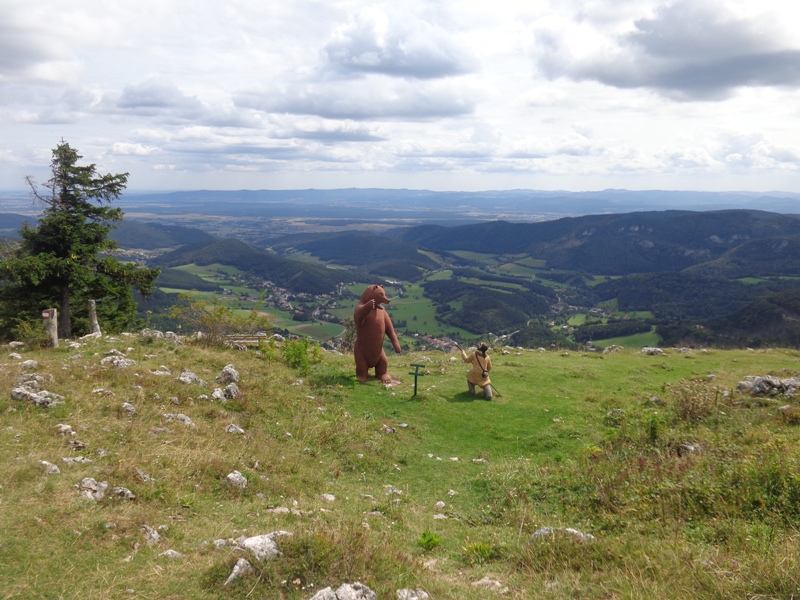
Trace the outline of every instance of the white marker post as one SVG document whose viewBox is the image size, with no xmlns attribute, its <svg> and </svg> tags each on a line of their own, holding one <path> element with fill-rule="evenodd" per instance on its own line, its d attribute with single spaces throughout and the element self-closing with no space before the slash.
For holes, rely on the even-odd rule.
<svg viewBox="0 0 800 600">
<path fill-rule="evenodd" d="M 57 309 L 52 308 L 42 310 L 42 316 L 44 327 L 50 339 L 51 346 L 57 348 L 59 344 L 58 333 Z"/>
</svg>

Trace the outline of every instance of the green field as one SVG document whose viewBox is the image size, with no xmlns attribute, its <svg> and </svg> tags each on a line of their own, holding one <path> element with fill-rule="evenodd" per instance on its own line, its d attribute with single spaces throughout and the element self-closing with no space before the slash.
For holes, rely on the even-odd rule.
<svg viewBox="0 0 800 600">
<path fill-rule="evenodd" d="M 339 336 L 344 330 L 343 326 L 335 323 L 328 323 L 315 321 L 313 322 L 302 322 L 291 326 L 290 331 L 293 333 L 311 338 L 315 340 L 327 340 Z"/>
<path fill-rule="evenodd" d="M 515 262 L 513 263 L 507 263 L 500 265 L 495 269 L 499 274 L 507 276 L 523 277 L 525 278 L 532 279 L 536 278 L 539 271 L 539 269 L 527 266 Z"/>
<path fill-rule="evenodd" d="M 404 330 L 435 336 L 443 336 L 457 334 L 469 338 L 475 336 L 462 329 L 441 324 L 437 319 L 434 303 L 425 296 L 422 287 L 418 284 L 411 284 L 405 287 L 405 295 L 392 300 L 392 309 L 390 313 L 393 321 L 405 320 L 407 324 Z"/>
<path fill-rule="evenodd" d="M 523 285 L 510 282 L 502 282 L 491 280 L 484 280 L 476 278 L 459 278 L 459 280 L 469 284 L 491 288 L 503 292 L 525 292 L 528 290 Z"/>
<path fill-rule="evenodd" d="M 632 349 L 639 349 L 645 347 L 658 347 L 660 343 L 660 337 L 652 330 L 648 332 L 622 337 L 602 339 L 597 340 L 597 345 L 605 347 L 613 345 L 617 345 Z"/>
<path fill-rule="evenodd" d="M 226 280 L 219 274 L 232 275 L 243 275 L 243 272 L 232 266 L 217 263 L 201 266 L 193 264 L 183 265 L 173 268 L 183 271 L 194 274 L 202 278 L 215 283 L 221 283 Z"/>
<path fill-rule="evenodd" d="M 482 253 L 470 251 L 449 251 L 450 254 L 469 261 L 486 265 L 495 266 L 504 262 L 499 255 Z"/>
</svg>

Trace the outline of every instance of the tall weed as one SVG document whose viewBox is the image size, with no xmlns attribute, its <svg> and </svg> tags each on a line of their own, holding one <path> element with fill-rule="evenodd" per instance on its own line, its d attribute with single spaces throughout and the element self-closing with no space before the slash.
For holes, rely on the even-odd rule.
<svg viewBox="0 0 800 600">
<path fill-rule="evenodd" d="M 665 385 L 666 389 L 672 394 L 672 407 L 677 418 L 682 421 L 697 422 L 704 420 L 714 414 L 719 408 L 722 398 L 721 389 L 710 386 L 707 381 L 699 379 L 685 380 L 681 379 L 678 383 Z"/>
</svg>

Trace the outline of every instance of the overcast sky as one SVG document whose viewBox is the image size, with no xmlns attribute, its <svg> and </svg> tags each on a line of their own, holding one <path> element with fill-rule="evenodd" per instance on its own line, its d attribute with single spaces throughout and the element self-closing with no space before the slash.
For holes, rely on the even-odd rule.
<svg viewBox="0 0 800 600">
<path fill-rule="evenodd" d="M 787 0 L 409 0 L 381 3 L 356 0 L 69 0 L 0 0 L 0 189 L 25 188 L 25 174 L 46 181 L 52 148 L 63 138 L 103 173 L 130 172 L 129 190 L 270 189 L 366 187 L 478 190 L 521 188 L 548 190 L 650 189 L 800 191 L 800 4 Z"/>
</svg>

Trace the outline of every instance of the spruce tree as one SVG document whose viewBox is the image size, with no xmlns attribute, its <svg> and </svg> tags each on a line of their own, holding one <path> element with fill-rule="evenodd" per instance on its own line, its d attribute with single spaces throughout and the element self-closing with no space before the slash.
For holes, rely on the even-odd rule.
<svg viewBox="0 0 800 600">
<path fill-rule="evenodd" d="M 40 319 L 42 308 L 58 307 L 58 333 L 60 338 L 70 338 L 75 331 L 86 329 L 75 322 L 86 316 L 88 299 L 97 299 L 97 311 L 104 328 L 116 331 L 133 324 L 137 315 L 132 286 L 147 296 L 159 271 L 120 261 L 109 254 L 118 246 L 109 236 L 114 224 L 123 218 L 122 209 L 109 206 L 111 202 L 118 199 L 127 185 L 128 173 L 99 175 L 94 164 L 81 166 L 77 163 L 83 157 L 63 139 L 52 152 L 51 177 L 46 184 L 38 187 L 31 177 L 26 178 L 35 199 L 43 204 L 44 208 L 35 225 L 24 223 L 20 231 L 20 241 L 7 249 L 6 255 L 0 263 L 0 279 L 6 283 L 0 290 L 0 299 L 4 315 L 3 328 L 7 335 L 16 324 Z"/>
</svg>

